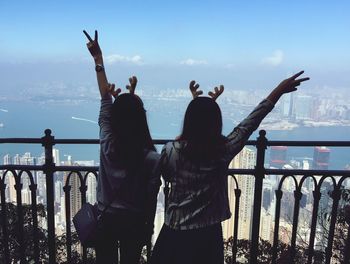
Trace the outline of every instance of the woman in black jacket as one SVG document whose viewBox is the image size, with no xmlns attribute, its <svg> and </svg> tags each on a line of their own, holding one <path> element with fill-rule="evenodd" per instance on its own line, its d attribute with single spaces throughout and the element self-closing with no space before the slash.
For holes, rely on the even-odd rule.
<svg viewBox="0 0 350 264">
<path fill-rule="evenodd" d="M 104 67 L 102 52 L 98 43 L 98 34 L 96 30 L 94 41 L 85 30 L 84 32 L 89 41 L 87 46 L 94 60 L 97 80 L 101 96 L 101 105 L 99 118 L 100 134 L 100 163 L 97 188 L 97 198 L 99 211 L 102 212 L 108 206 L 107 210 L 102 215 L 99 235 L 100 239 L 96 251 L 97 263 L 105 264 L 112 263 L 118 263 L 118 244 L 119 242 L 120 260 L 121 264 L 134 264 L 139 263 L 142 247 L 151 240 L 158 191 L 160 184 L 160 178 L 157 168 L 160 156 L 156 151 L 152 141 L 147 123 L 146 115 L 142 100 L 134 93 L 138 79 L 134 76 L 129 79 L 130 84 L 126 86 L 130 93 L 120 94 L 121 89 L 115 90 L 115 85 L 108 83 Z M 112 102 L 112 95 L 116 99 Z"/>
</svg>

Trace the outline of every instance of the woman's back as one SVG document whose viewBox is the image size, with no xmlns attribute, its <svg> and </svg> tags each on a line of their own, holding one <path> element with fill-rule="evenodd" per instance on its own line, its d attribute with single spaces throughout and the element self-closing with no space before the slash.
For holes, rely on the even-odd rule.
<svg viewBox="0 0 350 264">
<path fill-rule="evenodd" d="M 227 197 L 227 161 L 223 159 L 219 159 L 204 163 L 195 163 L 188 160 L 182 152 L 187 142 L 181 141 L 167 143 L 162 152 L 163 162 L 162 161 L 163 173 L 163 178 L 171 184 L 171 191 L 168 198 L 168 204 L 166 211 L 165 223 L 171 228 L 183 230 L 190 229 L 194 229 L 214 224 L 230 217 L 230 212 Z"/>
</svg>

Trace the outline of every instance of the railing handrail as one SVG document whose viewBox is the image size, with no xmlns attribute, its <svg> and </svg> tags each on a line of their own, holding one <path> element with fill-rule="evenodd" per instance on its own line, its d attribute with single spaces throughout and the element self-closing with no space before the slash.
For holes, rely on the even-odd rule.
<svg viewBox="0 0 350 264">
<path fill-rule="evenodd" d="M 320 140 L 316 141 L 300 140 L 268 140 L 266 144 L 268 146 L 280 146 L 303 147 L 327 146 L 331 147 L 350 147 L 350 141 L 326 141 Z M 42 138 L 0 138 L 0 144 L 39 144 L 43 143 L 44 139 Z M 56 138 L 52 140 L 52 144 L 99 144 L 99 139 L 83 139 L 79 138 L 75 139 L 70 138 L 66 138 L 58 139 Z M 174 139 L 153 139 L 153 144 L 159 145 L 164 144 L 168 142 L 174 141 Z M 257 140 L 248 140 L 245 145 L 251 145 L 255 146 L 257 144 Z"/>
<path fill-rule="evenodd" d="M 345 176 L 350 177 L 350 170 L 313 170 L 291 169 L 265 169 L 265 175 L 303 175 L 336 176 Z M 20 170 L 41 171 L 44 169 L 44 165 L 22 165 L 9 164 L 5 165 L 0 165 L 0 170 Z M 57 172 L 60 171 L 98 171 L 99 166 L 83 166 L 79 165 L 79 166 L 74 165 L 72 166 L 54 166 L 53 170 Z M 256 169 L 243 169 L 238 168 L 234 169 L 228 169 L 228 175 L 232 175 L 236 174 L 241 175 L 253 175 L 256 173 Z"/>
</svg>

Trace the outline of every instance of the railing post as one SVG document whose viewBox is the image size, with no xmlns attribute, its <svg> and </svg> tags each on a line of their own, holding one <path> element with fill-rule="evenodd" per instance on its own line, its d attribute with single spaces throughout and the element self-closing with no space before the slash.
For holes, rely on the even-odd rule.
<svg viewBox="0 0 350 264">
<path fill-rule="evenodd" d="M 234 232 L 233 236 L 232 253 L 232 263 L 235 264 L 236 264 L 237 252 L 237 248 L 238 230 L 239 212 L 239 205 L 241 193 L 241 190 L 237 187 L 235 190 L 235 206 L 234 225 Z"/>
<path fill-rule="evenodd" d="M 332 210 L 331 215 L 331 222 L 330 222 L 328 238 L 326 252 L 326 258 L 325 262 L 326 264 L 330 264 L 331 262 L 332 254 L 332 250 L 334 237 L 335 227 L 337 215 L 337 211 L 339 203 L 339 201 L 341 197 L 341 193 L 339 188 L 337 187 L 333 187 L 335 188 L 332 193 L 331 196 L 331 197 L 333 200 Z"/>
<path fill-rule="evenodd" d="M 21 177 L 17 175 L 16 178 L 16 183 L 14 187 L 16 191 L 16 205 L 17 209 L 18 229 L 18 241 L 20 249 L 20 263 L 25 263 L 25 252 L 24 237 L 24 233 L 23 226 L 24 226 L 22 202 L 21 192 L 22 190 L 23 184 L 20 183 L 21 179 Z"/>
<path fill-rule="evenodd" d="M 87 188 L 85 180 L 81 183 L 80 189 L 79 187 L 81 193 L 82 203 L 82 205 L 86 203 L 86 194 Z M 83 263 L 87 263 L 87 248 L 83 246 L 81 246 L 83 253 L 83 257 L 82 255 L 83 261 Z"/>
<path fill-rule="evenodd" d="M 51 129 L 45 129 L 45 135 L 42 139 L 42 145 L 45 149 L 45 163 L 43 167 L 43 170 L 46 176 L 46 185 L 47 205 L 48 233 L 49 259 L 49 263 L 52 264 L 56 263 L 55 240 L 55 235 L 54 212 L 54 173 L 55 165 L 53 161 L 53 157 L 52 150 L 54 144 L 53 142 L 54 138 L 51 134 Z"/>
<path fill-rule="evenodd" d="M 279 229 L 280 215 L 281 201 L 283 194 L 282 190 L 279 189 L 275 191 L 276 197 L 276 201 L 275 218 L 274 235 L 272 251 L 272 259 L 271 263 L 274 264 L 276 264 L 278 253 L 278 247 L 279 237 L 278 239 L 279 233 Z"/>
<path fill-rule="evenodd" d="M 63 186 L 63 190 L 65 194 L 65 207 L 66 227 L 66 238 L 67 258 L 67 262 L 70 263 L 71 263 L 72 255 L 72 249 L 71 244 L 72 246 L 71 227 L 71 220 L 70 222 L 71 216 L 70 200 L 70 196 L 71 186 L 67 184 L 69 184 L 69 182 L 66 182 L 64 188 Z"/>
<path fill-rule="evenodd" d="M 257 140 L 257 158 L 255 170 L 255 179 L 254 198 L 253 215 L 251 233 L 251 242 L 250 255 L 250 259 L 249 264 L 253 264 L 257 263 L 258 250 L 259 242 L 259 235 L 260 221 L 261 207 L 262 193 L 263 181 L 265 173 L 264 161 L 265 159 L 265 151 L 267 147 L 266 131 L 262 129 L 259 133 L 259 136 Z"/>
<path fill-rule="evenodd" d="M 318 210 L 319 206 L 319 202 L 321 197 L 320 189 L 316 186 L 315 185 L 315 190 L 313 191 L 313 195 L 314 201 L 312 217 L 311 226 L 310 237 L 308 251 L 308 259 L 307 263 L 310 264 L 312 263 L 312 261 L 314 254 L 314 245 L 316 232 L 317 218 Z"/>
<path fill-rule="evenodd" d="M 39 262 L 40 254 L 39 247 L 38 228 L 38 222 L 37 209 L 36 194 L 37 188 L 37 184 L 31 184 L 29 187 L 31 191 L 32 207 L 33 234 L 34 252 L 34 259 L 35 263 L 41 263 Z"/>
<path fill-rule="evenodd" d="M 6 188 L 6 184 L 5 183 L 4 184 L 6 172 L 3 179 L 0 178 L 0 186 L 1 206 L 1 218 L 2 236 L 3 248 L 5 263 L 10 263 L 10 258 L 9 243 L 9 238 L 7 228 L 7 211 L 8 207 L 6 203 L 5 192 Z"/>
<path fill-rule="evenodd" d="M 290 256 L 289 262 L 291 263 L 295 263 L 296 247 L 296 240 L 298 224 L 299 214 L 299 209 L 300 201 L 302 197 L 302 194 L 299 188 L 296 188 L 298 189 L 294 191 L 294 195 L 295 201 L 293 215 L 293 219 L 291 243 Z"/>
<path fill-rule="evenodd" d="M 343 263 L 350 263 L 350 208 L 348 204 L 344 209 L 345 211 L 345 220 L 348 225 L 348 227 L 347 238 L 345 244 L 345 251 Z"/>
</svg>

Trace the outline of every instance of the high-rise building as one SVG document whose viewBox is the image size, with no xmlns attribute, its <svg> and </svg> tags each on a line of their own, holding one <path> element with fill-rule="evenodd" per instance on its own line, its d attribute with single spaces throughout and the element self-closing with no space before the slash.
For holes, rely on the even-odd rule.
<svg viewBox="0 0 350 264">
<path fill-rule="evenodd" d="M 97 194 L 96 190 L 97 186 L 97 181 L 95 175 L 91 174 L 87 177 L 87 190 L 86 194 L 87 198 L 87 202 L 91 203 L 92 204 L 96 203 L 97 199 Z"/>
<path fill-rule="evenodd" d="M 6 187 L 5 192 L 6 198 L 6 202 L 12 203 L 16 203 L 17 199 L 15 185 L 16 184 L 14 175 L 13 174 L 11 171 L 8 171 L 5 177 L 5 181 Z"/>
<path fill-rule="evenodd" d="M 325 210 L 326 208 L 330 208 L 332 201 L 330 195 L 334 187 L 330 182 L 326 181 L 324 181 L 321 186 L 320 188 L 321 196 L 319 203 L 319 210 Z"/>
<path fill-rule="evenodd" d="M 307 199 L 309 195 L 309 193 L 306 188 L 302 188 L 302 189 L 304 192 L 303 191 L 302 196 L 300 200 L 300 206 L 301 208 L 305 208 L 307 204 Z"/>
<path fill-rule="evenodd" d="M 24 155 L 19 158 L 21 166 L 22 165 L 34 165 L 36 164 L 35 159 L 35 157 L 31 156 L 31 153 L 30 152 L 26 152 Z"/>
<path fill-rule="evenodd" d="M 86 183 L 87 187 L 86 196 L 87 202 L 94 204 L 97 200 L 97 192 L 96 194 L 97 183 L 96 176 L 91 173 L 90 173 L 87 178 Z M 88 160 L 86 161 L 75 161 L 75 164 L 79 166 L 93 166 L 95 165 L 94 160 Z"/>
<path fill-rule="evenodd" d="M 25 204 L 31 204 L 32 200 L 31 202 L 31 191 L 27 188 L 25 188 L 21 190 L 22 203 Z"/>
<path fill-rule="evenodd" d="M 330 154 L 330 149 L 326 147 L 316 147 L 314 148 L 313 163 L 313 169 L 327 170 L 329 166 Z"/>
<path fill-rule="evenodd" d="M 290 93 L 289 108 L 288 115 L 290 120 L 293 121 L 295 120 L 295 104 L 294 93 Z"/>
<path fill-rule="evenodd" d="M 27 152 L 23 154 L 25 155 L 20 156 L 19 159 L 19 164 L 24 165 L 36 165 L 36 161 L 35 157 L 31 156 L 31 153 L 29 152 Z M 23 185 L 23 188 L 29 188 L 30 183 L 31 185 L 29 178 L 29 174 L 26 178 L 23 174 L 21 180 L 21 181 Z M 35 171 L 31 171 L 32 177 L 33 175 L 33 180 L 36 181 L 37 176 L 37 172 Z"/>
<path fill-rule="evenodd" d="M 231 175 L 228 178 L 228 195 L 230 207 L 232 215 L 233 216 L 229 219 L 223 222 L 222 226 L 223 232 L 223 237 L 226 239 L 231 238 L 229 237 L 233 236 L 234 226 L 234 220 L 235 200 L 236 200 L 235 193 L 234 189 L 238 188 L 235 184 L 235 182 Z"/>
<path fill-rule="evenodd" d="M 9 170 L 6 174 L 4 182 L 5 182 L 6 186 L 5 192 L 6 202 L 15 203 L 17 199 L 16 198 L 16 191 L 14 185 L 15 187 L 15 179 L 13 173 L 10 171 Z M 10 155 L 8 154 L 6 154 L 3 159 L 3 161 L 4 165 L 8 165 L 12 164 L 12 159 Z"/>
<path fill-rule="evenodd" d="M 3 163 L 4 165 L 8 165 L 11 164 L 12 160 L 10 155 L 8 154 L 6 154 L 3 159 Z"/>
<path fill-rule="evenodd" d="M 238 186 L 241 191 L 239 211 L 239 218 L 238 239 L 249 239 L 251 231 L 251 223 L 253 206 L 254 192 L 254 182 L 255 180 L 253 175 L 236 175 Z M 229 166 L 231 168 L 237 168 L 252 169 L 255 167 L 256 157 L 256 152 L 252 149 L 244 147 L 242 151 L 232 160 Z M 223 234 L 224 238 L 231 237 L 233 233 L 234 219 L 232 216 L 231 218 L 223 223 Z M 234 189 L 236 188 L 233 181 L 229 179 L 229 188 L 228 192 L 231 212 L 234 213 L 235 205 L 235 200 Z"/>
<path fill-rule="evenodd" d="M 71 186 L 70 191 L 70 209 L 71 217 L 72 217 L 78 212 L 81 207 L 82 202 L 82 198 L 80 190 L 81 183 L 79 177 L 77 173 L 71 173 L 69 181 L 69 183 L 67 183 L 69 172 L 65 172 L 63 178 L 63 183 L 65 187 L 67 185 L 66 184 Z M 73 165 L 70 158 L 69 158 L 65 165 Z M 67 199 L 67 194 L 65 194 L 65 199 Z M 73 164 L 77 166 L 80 164 Z"/>
<path fill-rule="evenodd" d="M 280 110 L 281 116 L 287 118 L 291 119 L 293 118 L 294 110 L 294 96 L 291 92 L 289 96 L 282 97 L 280 101 Z"/>
<path fill-rule="evenodd" d="M 59 150 L 54 148 L 53 147 L 52 153 L 53 151 L 52 155 L 53 153 L 53 161 L 57 167 L 58 166 L 60 165 L 60 161 Z"/>
<path fill-rule="evenodd" d="M 265 189 L 264 187 L 263 191 L 262 200 L 262 206 L 267 212 L 269 208 L 271 204 L 271 202 L 273 197 L 270 189 Z"/>
<path fill-rule="evenodd" d="M 18 165 L 20 165 L 20 158 L 19 154 L 16 154 L 13 159 L 13 164 Z"/>
<path fill-rule="evenodd" d="M 259 235 L 261 239 L 272 242 L 272 233 L 273 235 L 272 229 L 273 231 L 272 224 L 272 215 L 267 211 L 266 211 L 264 207 L 262 209 L 261 207 L 260 225 Z"/>
<path fill-rule="evenodd" d="M 284 220 L 289 221 L 293 216 L 294 207 L 295 199 L 294 194 L 295 186 L 292 191 L 290 191 L 286 189 L 283 192 L 283 199 L 281 199 L 281 208 L 280 215 L 281 219 L 286 219 Z"/>
<path fill-rule="evenodd" d="M 61 200 L 61 197 L 63 193 L 63 189 L 62 182 L 60 181 L 56 181 L 55 184 L 55 203 L 60 204 Z"/>
<path fill-rule="evenodd" d="M 38 196 L 41 201 L 43 201 L 44 204 L 46 204 L 46 176 L 42 171 L 38 171 L 37 174 L 37 184 Z"/>
<path fill-rule="evenodd" d="M 60 207 L 60 213 L 62 226 L 63 225 L 65 226 L 66 221 L 65 217 L 66 219 L 65 202 L 65 197 L 63 196 L 61 196 Z"/>
<path fill-rule="evenodd" d="M 270 153 L 270 167 L 281 168 L 287 163 L 287 146 L 271 146 Z"/>
<path fill-rule="evenodd" d="M 299 95 L 296 97 L 295 106 L 295 117 L 297 120 L 301 120 L 310 119 L 312 114 L 313 103 L 313 99 L 311 96 L 307 95 Z"/>
</svg>

